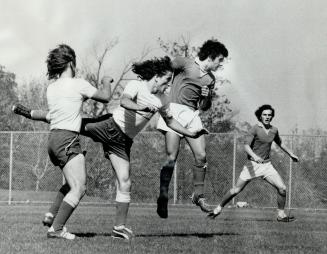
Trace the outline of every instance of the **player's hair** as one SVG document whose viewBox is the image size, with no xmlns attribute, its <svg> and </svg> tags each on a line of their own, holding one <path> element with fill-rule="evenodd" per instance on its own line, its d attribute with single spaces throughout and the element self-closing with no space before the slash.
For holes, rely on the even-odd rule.
<svg viewBox="0 0 327 254">
<path fill-rule="evenodd" d="M 268 104 L 265 104 L 261 106 L 255 111 L 255 116 L 257 117 L 258 121 L 261 121 L 261 116 L 263 111 L 266 110 L 271 110 L 272 112 L 272 119 L 275 115 L 275 111 L 273 107 L 272 109 L 272 106 Z"/>
<path fill-rule="evenodd" d="M 198 54 L 199 60 L 204 61 L 202 60 L 206 60 L 209 57 L 213 60 L 220 55 L 221 55 L 226 58 L 227 56 L 228 58 L 228 51 L 224 44 L 215 39 L 211 39 L 204 42 L 204 43 L 200 48 Z"/>
<path fill-rule="evenodd" d="M 136 74 L 143 80 L 149 81 L 150 80 L 156 75 L 160 77 L 164 76 L 167 72 L 172 72 L 173 70 L 171 60 L 168 56 L 164 56 L 166 57 L 159 58 L 155 58 L 141 62 L 134 63 L 132 66 L 132 71 Z"/>
<path fill-rule="evenodd" d="M 49 81 L 51 79 L 57 78 L 66 70 L 68 63 L 72 63 L 75 68 L 76 64 L 76 56 L 74 50 L 69 46 L 64 44 L 60 44 L 55 48 L 49 51 L 49 52 L 48 56 L 46 60 L 47 68 L 48 72 L 47 73 Z"/>
</svg>

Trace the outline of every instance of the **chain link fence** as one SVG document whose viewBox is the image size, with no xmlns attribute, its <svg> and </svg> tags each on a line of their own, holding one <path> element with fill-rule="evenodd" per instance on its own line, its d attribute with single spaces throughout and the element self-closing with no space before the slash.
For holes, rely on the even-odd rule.
<svg viewBox="0 0 327 254">
<path fill-rule="evenodd" d="M 53 166 L 47 155 L 47 144 L 48 132 L 0 132 L 0 202 L 9 204 L 18 203 L 50 203 L 63 182 L 63 177 L 60 169 Z M 272 153 L 272 163 L 281 175 L 288 189 L 287 194 L 288 208 L 327 209 L 327 176 L 325 172 L 327 163 L 327 136 L 301 136 L 297 135 L 289 136 L 283 135 L 282 139 L 284 144 L 300 157 L 300 163 L 293 163 L 286 154 L 278 148 L 273 146 Z M 246 161 L 242 138 L 234 134 L 210 134 L 206 136 L 208 166 L 205 187 L 206 196 L 211 204 L 217 204 L 223 196 L 235 183 Z M 161 167 L 165 160 L 165 147 L 163 135 L 157 132 L 143 132 L 136 137 L 132 148 L 131 161 L 132 203 L 155 204 L 159 192 L 159 179 Z M 86 165 L 88 174 L 87 185 L 87 193 L 81 202 L 99 204 L 113 203 L 115 199 L 115 177 L 110 161 L 104 158 L 101 144 L 95 143 L 86 137 L 81 139 L 83 149 L 87 151 L 86 158 Z M 170 186 L 170 204 L 191 204 L 190 199 L 193 189 L 192 183 L 194 162 L 193 155 L 187 143 L 183 139 L 177 163 Z M 277 197 L 275 189 L 263 180 L 257 179 L 249 183 L 242 193 L 234 199 L 232 205 L 240 201 L 247 202 L 250 207 L 276 207 Z"/>
</svg>

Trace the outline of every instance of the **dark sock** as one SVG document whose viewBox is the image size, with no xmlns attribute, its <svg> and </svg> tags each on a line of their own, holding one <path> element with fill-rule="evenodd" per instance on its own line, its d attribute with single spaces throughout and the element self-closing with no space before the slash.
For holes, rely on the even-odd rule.
<svg viewBox="0 0 327 254">
<path fill-rule="evenodd" d="M 70 188 L 68 184 L 64 184 L 60 189 L 58 192 L 56 197 L 49 210 L 49 212 L 53 214 L 53 215 L 55 218 L 57 214 L 61 204 L 63 200 L 66 195 L 70 190 Z"/>
<path fill-rule="evenodd" d="M 67 221 L 73 212 L 75 208 L 71 206 L 71 205 L 64 201 L 62 201 L 62 202 L 57 215 L 52 225 L 55 231 L 62 230 Z"/>
<path fill-rule="evenodd" d="M 195 167 L 193 171 L 193 176 L 194 192 L 199 195 L 203 194 L 204 192 L 204 183 L 206 171 L 206 168 L 202 166 L 200 167 Z"/>
<path fill-rule="evenodd" d="M 171 180 L 174 169 L 174 164 L 176 163 L 171 163 L 168 165 L 166 165 L 162 167 L 160 174 L 160 197 L 163 198 L 168 198 L 169 185 Z"/>
<path fill-rule="evenodd" d="M 127 216 L 129 208 L 129 204 L 131 203 L 116 202 L 116 211 L 115 226 L 125 225 L 126 223 Z"/>
</svg>

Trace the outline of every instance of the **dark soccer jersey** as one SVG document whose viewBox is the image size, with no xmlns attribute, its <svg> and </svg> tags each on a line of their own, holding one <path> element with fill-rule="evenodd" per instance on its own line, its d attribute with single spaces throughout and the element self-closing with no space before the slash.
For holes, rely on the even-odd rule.
<svg viewBox="0 0 327 254">
<path fill-rule="evenodd" d="M 201 98 L 201 88 L 204 86 L 208 86 L 211 90 L 214 86 L 215 82 L 215 78 L 213 74 L 209 72 L 204 74 L 200 71 L 200 66 L 192 59 L 181 57 L 177 57 L 173 60 L 174 76 L 171 87 L 170 96 L 170 102 L 176 103 L 188 106 L 194 109 L 198 109 Z"/>
<path fill-rule="evenodd" d="M 277 127 L 271 126 L 267 134 L 263 126 L 256 124 L 250 129 L 249 134 L 246 139 L 246 144 L 250 145 L 254 153 L 266 161 L 270 161 L 270 153 L 273 140 L 276 144 L 281 145 L 282 142 L 278 132 L 278 131 Z M 247 159 L 251 159 L 250 155 Z"/>
</svg>

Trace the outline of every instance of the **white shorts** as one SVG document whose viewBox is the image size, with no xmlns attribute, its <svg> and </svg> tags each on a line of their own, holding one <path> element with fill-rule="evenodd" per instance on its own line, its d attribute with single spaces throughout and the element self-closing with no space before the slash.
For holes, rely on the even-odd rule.
<svg viewBox="0 0 327 254">
<path fill-rule="evenodd" d="M 202 121 L 201 120 L 199 116 L 199 111 L 191 108 L 185 105 L 173 103 L 170 103 L 169 109 L 174 119 L 178 121 L 182 126 L 190 131 L 194 132 L 203 129 Z M 162 117 L 160 115 L 160 117 L 157 124 L 157 128 L 158 130 L 167 131 L 173 132 L 182 137 L 184 136 L 180 134 L 168 127 Z"/>
<path fill-rule="evenodd" d="M 259 163 L 249 160 L 248 160 L 246 164 L 244 166 L 240 174 L 239 178 L 243 180 L 244 181 L 248 181 L 258 177 L 260 177 L 264 179 L 268 177 L 274 176 L 278 176 L 279 178 L 279 174 L 275 169 L 270 161 L 265 163 Z"/>
</svg>

